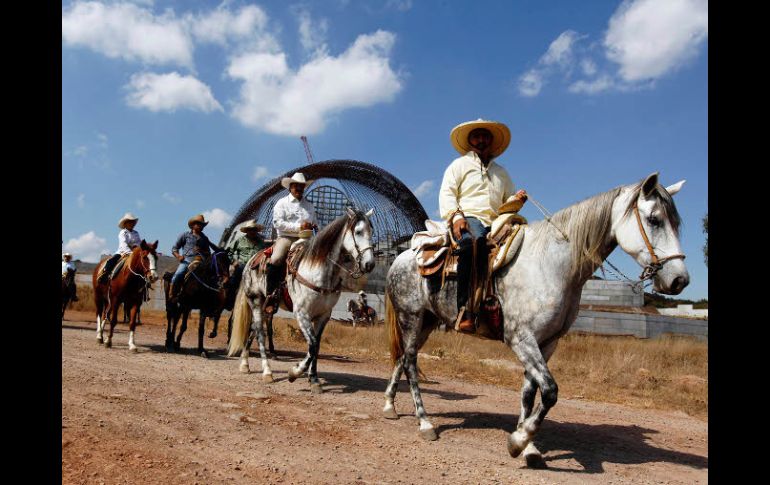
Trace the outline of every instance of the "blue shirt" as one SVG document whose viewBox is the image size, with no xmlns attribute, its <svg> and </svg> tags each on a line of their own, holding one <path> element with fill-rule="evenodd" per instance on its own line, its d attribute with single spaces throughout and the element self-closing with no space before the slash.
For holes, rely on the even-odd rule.
<svg viewBox="0 0 770 485">
<path fill-rule="evenodd" d="M 208 248 L 212 248 L 216 251 L 220 249 L 211 243 L 205 234 L 201 233 L 197 236 L 191 231 L 187 231 L 181 234 L 172 248 L 172 252 L 176 252 L 182 255 L 188 261 L 192 261 L 196 255 L 207 256 L 211 254 Z"/>
</svg>

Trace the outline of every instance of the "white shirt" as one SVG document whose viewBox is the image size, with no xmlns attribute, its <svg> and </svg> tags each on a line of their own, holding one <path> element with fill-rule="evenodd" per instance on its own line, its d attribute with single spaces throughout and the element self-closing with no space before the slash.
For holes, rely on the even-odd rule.
<svg viewBox="0 0 770 485">
<path fill-rule="evenodd" d="M 485 169 L 478 155 L 470 150 L 467 154 L 454 160 L 445 171 L 439 194 L 439 208 L 442 219 L 448 219 L 454 210 L 460 208 L 466 217 L 476 217 L 486 226 L 490 226 L 492 222 L 497 216 L 497 211 L 507 198 L 515 194 L 515 187 L 505 168 L 496 163 L 493 158 Z"/>
<path fill-rule="evenodd" d="M 70 262 L 64 261 L 62 261 L 62 274 L 65 274 L 69 271 L 67 270 L 76 271 L 76 267 L 74 263 L 75 262 L 69 261 Z"/>
<path fill-rule="evenodd" d="M 298 200 L 290 192 L 286 197 L 279 199 L 276 203 L 273 210 L 273 224 L 277 231 L 278 236 L 298 237 L 302 222 L 308 221 L 314 224 L 318 224 L 314 207 L 307 199 Z"/>
<path fill-rule="evenodd" d="M 119 244 L 118 248 L 117 253 L 123 254 L 132 253 L 132 246 L 136 246 L 141 244 L 141 238 L 138 232 L 134 230 L 129 231 L 129 230 L 124 228 L 120 231 L 118 239 L 119 239 Z"/>
</svg>

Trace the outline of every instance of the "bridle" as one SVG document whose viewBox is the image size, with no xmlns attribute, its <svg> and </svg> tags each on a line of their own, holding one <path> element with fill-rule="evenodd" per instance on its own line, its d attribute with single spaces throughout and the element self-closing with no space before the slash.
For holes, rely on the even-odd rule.
<svg viewBox="0 0 770 485">
<path fill-rule="evenodd" d="M 149 268 L 144 264 L 144 258 L 142 255 L 140 258 L 140 263 L 145 274 L 136 273 L 131 266 L 131 263 L 133 259 L 134 253 L 130 256 L 131 261 L 126 261 L 126 265 L 131 273 L 143 279 L 144 283 L 143 287 L 140 291 L 143 293 L 143 297 L 144 301 L 148 301 L 149 297 L 149 292 L 146 290 L 151 289 L 152 280 L 145 275 L 152 273 L 153 269 L 151 264 Z M 142 251 L 140 250 L 140 256 Z M 148 253 L 148 255 L 152 253 Z"/>
<path fill-rule="evenodd" d="M 347 228 L 346 232 L 350 232 L 351 237 L 353 241 L 354 247 L 357 254 L 355 258 L 356 264 L 354 270 L 352 271 L 334 261 L 330 258 L 327 258 L 331 263 L 344 270 L 354 279 L 360 278 L 364 273 L 361 269 L 361 262 L 365 251 L 370 250 L 374 253 L 374 250 L 372 244 L 363 248 L 359 247 L 353 231 L 358 220 L 359 219 L 353 220 L 351 216 L 353 223 Z"/>
<path fill-rule="evenodd" d="M 654 277 L 662 268 L 665 263 L 674 259 L 685 259 L 685 254 L 676 254 L 662 258 L 658 258 L 642 224 L 637 202 L 634 206 L 634 211 L 640 232 L 646 245 L 651 257 L 651 262 L 644 266 L 643 270 L 640 276 L 640 282 Z"/>
<path fill-rule="evenodd" d="M 218 266 L 217 255 L 220 254 L 226 253 L 226 251 L 216 251 L 211 256 L 217 279 L 218 288 L 214 288 L 208 285 L 200 279 L 197 275 L 194 269 L 191 273 L 200 284 L 211 291 L 218 292 L 222 290 L 223 286 L 221 282 L 222 277 Z"/>
</svg>

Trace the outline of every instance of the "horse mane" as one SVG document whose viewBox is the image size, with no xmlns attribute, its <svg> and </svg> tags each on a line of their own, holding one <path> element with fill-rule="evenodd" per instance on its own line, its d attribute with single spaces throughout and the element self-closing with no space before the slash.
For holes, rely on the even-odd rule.
<svg viewBox="0 0 770 485">
<path fill-rule="evenodd" d="M 365 215 L 359 210 L 354 210 L 355 216 L 351 217 L 345 214 L 337 218 L 325 227 L 310 241 L 302 259 L 307 261 L 312 265 L 325 263 L 328 256 L 334 247 L 334 244 L 343 232 L 354 225 L 360 220 L 365 219 Z"/>
<path fill-rule="evenodd" d="M 551 219 L 554 225 L 563 230 L 569 239 L 571 255 L 571 263 L 567 277 L 572 278 L 583 278 L 587 269 L 592 272 L 603 263 L 611 226 L 613 202 L 626 186 L 620 186 L 606 192 L 590 197 L 563 209 L 554 214 Z M 681 220 L 670 194 L 660 184 L 656 185 L 649 197 L 654 197 L 659 203 L 664 215 L 670 222 L 674 231 L 678 231 Z M 541 221 L 539 225 L 544 225 L 551 230 L 538 231 L 534 240 L 535 247 L 543 250 L 552 237 L 563 238 L 547 221 Z M 624 215 L 629 217 L 642 190 L 643 180 L 632 187 L 627 206 Z"/>
</svg>

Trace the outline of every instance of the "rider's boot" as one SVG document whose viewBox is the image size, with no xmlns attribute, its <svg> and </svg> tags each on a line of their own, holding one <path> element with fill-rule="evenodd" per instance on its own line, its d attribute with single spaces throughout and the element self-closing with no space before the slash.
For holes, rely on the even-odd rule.
<svg viewBox="0 0 770 485">
<path fill-rule="evenodd" d="M 271 263 L 266 264 L 266 294 L 267 296 L 263 306 L 264 311 L 268 314 L 274 314 L 278 311 L 279 305 L 279 297 L 278 292 L 282 275 L 284 269 L 283 265 L 274 265 Z"/>
<path fill-rule="evenodd" d="M 107 260 L 97 281 L 99 283 L 107 283 L 114 268 L 120 258 L 120 254 L 115 254 Z"/>
</svg>

